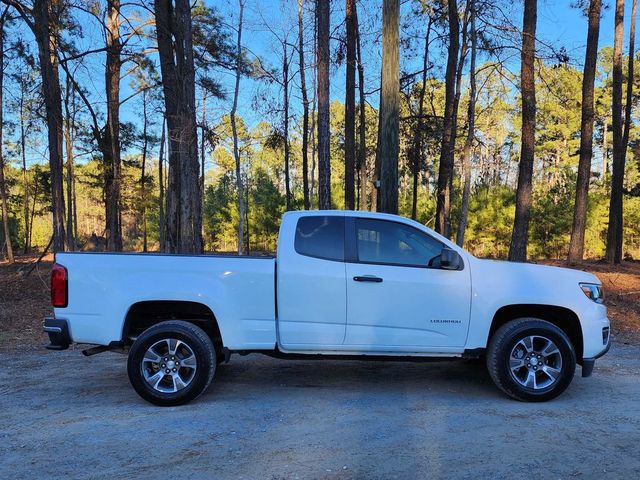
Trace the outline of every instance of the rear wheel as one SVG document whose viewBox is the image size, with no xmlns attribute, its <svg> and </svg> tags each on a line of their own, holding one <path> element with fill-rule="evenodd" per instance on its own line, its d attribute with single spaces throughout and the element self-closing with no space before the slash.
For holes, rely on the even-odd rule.
<svg viewBox="0 0 640 480">
<path fill-rule="evenodd" d="M 143 332 L 134 343 L 129 351 L 128 364 L 128 376 L 133 387 L 140 396 L 151 403 L 162 406 L 172 406 L 184 404 L 194 399 L 206 390 L 214 377 L 216 366 L 216 350 L 211 340 L 203 330 L 189 322 L 181 321 L 166 321 L 153 326 Z"/>
<path fill-rule="evenodd" d="M 494 383 L 504 392 L 513 398 L 523 401 L 546 401 L 557 397 L 569 386 L 575 373 L 576 357 L 572 343 L 564 332 L 550 322 L 533 318 L 522 318 L 510 322 L 499 328 L 492 337 L 487 352 L 487 368 Z"/>
</svg>

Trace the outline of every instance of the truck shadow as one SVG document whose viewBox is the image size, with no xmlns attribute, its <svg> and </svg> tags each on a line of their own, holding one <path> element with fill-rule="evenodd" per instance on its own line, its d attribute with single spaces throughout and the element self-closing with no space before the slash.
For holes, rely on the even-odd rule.
<svg viewBox="0 0 640 480">
<path fill-rule="evenodd" d="M 349 393 L 378 393 L 378 392 L 412 394 L 454 395 L 459 398 L 485 396 L 500 397 L 483 364 L 475 364 L 463 361 L 417 362 L 330 360 L 278 360 L 255 354 L 245 357 L 232 358 L 230 364 L 224 364 L 219 367 L 212 385 L 204 395 L 206 399 L 232 392 L 236 396 L 243 393 L 249 394 L 258 390 L 262 393 L 300 389 Z"/>
</svg>

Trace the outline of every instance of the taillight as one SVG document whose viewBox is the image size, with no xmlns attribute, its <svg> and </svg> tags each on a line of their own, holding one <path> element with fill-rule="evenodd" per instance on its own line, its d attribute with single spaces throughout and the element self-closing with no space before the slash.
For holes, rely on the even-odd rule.
<svg viewBox="0 0 640 480">
<path fill-rule="evenodd" d="M 52 306 L 58 308 L 63 308 L 67 307 L 68 301 L 68 280 L 67 271 L 65 267 L 56 263 L 53 265 L 51 273 L 51 296 Z"/>
</svg>

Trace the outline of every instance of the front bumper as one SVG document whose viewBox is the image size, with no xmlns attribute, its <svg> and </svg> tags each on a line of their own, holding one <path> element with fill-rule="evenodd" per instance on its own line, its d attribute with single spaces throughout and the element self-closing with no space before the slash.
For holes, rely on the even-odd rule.
<svg viewBox="0 0 640 480">
<path fill-rule="evenodd" d="M 595 360 L 605 355 L 609 350 L 611 346 L 611 341 L 609 333 L 609 329 L 607 329 L 607 340 L 606 347 L 599 353 L 593 357 L 589 358 L 582 358 L 582 377 L 587 377 L 591 376 L 595 364 Z"/>
<path fill-rule="evenodd" d="M 49 335 L 50 344 L 44 347 L 51 350 L 64 350 L 68 348 L 71 342 L 71 338 L 67 321 L 66 320 L 53 317 L 46 317 L 44 320 L 44 325 L 43 330 Z"/>
</svg>

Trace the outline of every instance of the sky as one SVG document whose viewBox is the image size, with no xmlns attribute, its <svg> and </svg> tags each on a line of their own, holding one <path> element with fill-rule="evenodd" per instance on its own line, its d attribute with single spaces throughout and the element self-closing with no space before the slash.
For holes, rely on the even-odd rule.
<svg viewBox="0 0 640 480">
<path fill-rule="evenodd" d="M 276 37 L 286 37 L 291 44 L 297 44 L 297 0 L 245 0 L 246 4 L 243 46 L 252 55 L 258 55 L 267 66 L 278 67 L 281 62 L 281 47 Z M 582 68 L 586 41 L 587 17 L 572 5 L 576 0 L 538 0 L 537 44 L 541 50 L 550 46 L 557 50 L 564 46 L 574 67 Z M 381 0 L 358 0 L 358 11 L 365 64 L 365 90 L 371 93 L 366 100 L 376 107 L 378 103 L 380 56 Z M 262 120 L 277 122 L 279 118 L 272 107 L 280 100 L 281 92 L 277 85 L 243 78 L 241 82 L 238 112 L 251 127 Z M 415 0 L 401 0 L 401 35 L 415 36 L 414 49 L 401 47 L 401 71 L 414 72 L 421 69 L 421 39 L 427 27 L 421 18 L 411 14 Z M 89 58 L 80 74 L 80 82 L 87 88 L 99 111 L 104 109 L 104 53 L 96 53 Z M 215 74 L 227 93 L 227 98 L 208 103 L 210 124 L 214 124 L 231 109 L 234 76 L 230 71 L 219 71 Z M 235 44 L 235 29 L 238 19 L 238 0 L 205 0 L 206 4 L 217 9 L 231 33 L 231 40 Z M 613 45 L 613 0 L 606 0 L 601 24 L 599 48 Z M 81 20 L 85 37 L 76 39 L 81 48 L 91 49 L 104 43 L 99 29 L 87 18 Z M 344 0 L 332 0 L 331 35 L 338 37 L 343 35 Z M 344 66 L 331 68 L 331 99 L 344 101 Z M 297 73 L 298 58 L 294 55 L 292 70 L 294 75 L 291 93 L 291 103 L 294 117 L 300 114 L 301 104 L 298 87 L 299 77 Z M 436 65 L 432 73 L 442 78 L 446 61 L 442 43 L 435 42 L 430 60 Z M 140 102 L 135 99 L 122 106 L 121 120 L 140 124 Z M 511 3 L 505 1 L 504 12 L 518 28 L 522 21 L 522 4 L 516 0 Z M 29 163 L 44 161 L 46 145 L 44 139 L 28 151 Z M 312 28 L 312 1 L 305 0 L 305 28 Z M 625 51 L 627 50 L 628 26 L 631 4 L 628 0 L 626 7 Z M 132 91 L 127 77 L 122 83 L 122 97 L 128 96 Z M 26 41 L 34 41 L 31 33 L 23 29 L 17 28 Z M 509 67 L 516 73 L 519 69 L 517 54 Z M 306 44 L 307 63 L 312 62 L 311 53 L 312 45 Z M 307 69 L 308 88 L 311 94 L 312 71 Z M 331 48 L 334 52 L 339 42 L 332 40 Z M 5 81 L 5 88 L 12 88 Z"/>
</svg>

